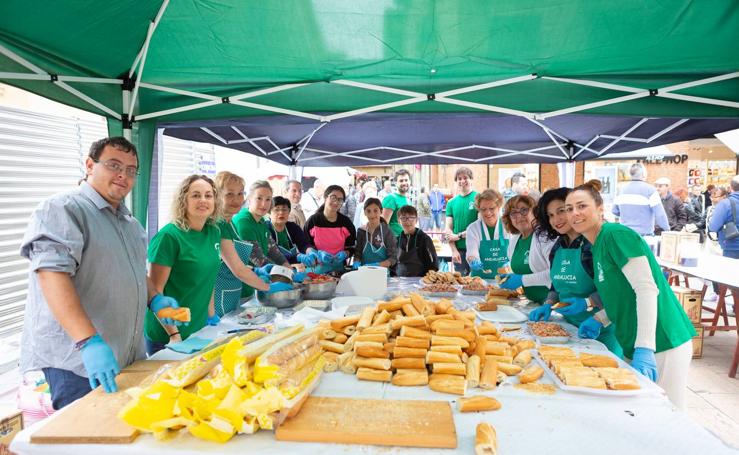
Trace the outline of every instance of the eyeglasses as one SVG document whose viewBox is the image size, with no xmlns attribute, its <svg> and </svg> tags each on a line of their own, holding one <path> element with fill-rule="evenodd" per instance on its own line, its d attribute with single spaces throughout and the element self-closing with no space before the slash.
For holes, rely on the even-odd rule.
<svg viewBox="0 0 739 455">
<path fill-rule="evenodd" d="M 291 212 L 289 211 L 291 210 L 286 207 L 276 207 L 271 210 L 275 213 L 286 213 Z"/>
<path fill-rule="evenodd" d="M 345 200 L 344 198 L 336 196 L 332 194 L 330 195 L 329 196 L 329 200 L 333 202 L 343 203 Z"/>
<path fill-rule="evenodd" d="M 409 221 L 414 221 L 418 218 L 415 216 L 403 216 L 398 219 L 402 222 Z"/>
<path fill-rule="evenodd" d="M 512 218 L 519 216 L 520 217 L 525 217 L 529 214 L 530 210 L 529 208 L 522 208 L 518 210 L 513 210 L 509 212 L 509 216 Z"/>
<path fill-rule="evenodd" d="M 138 167 L 134 166 L 125 166 L 121 163 L 115 160 L 111 160 L 101 161 L 93 159 L 94 162 L 102 164 L 106 169 L 117 174 L 124 173 L 127 177 L 134 178 L 139 175 L 139 171 Z"/>
</svg>

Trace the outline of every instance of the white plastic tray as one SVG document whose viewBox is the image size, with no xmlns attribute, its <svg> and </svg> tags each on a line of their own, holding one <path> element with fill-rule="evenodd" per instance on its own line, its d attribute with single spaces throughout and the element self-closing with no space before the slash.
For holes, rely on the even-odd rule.
<svg viewBox="0 0 739 455">
<path fill-rule="evenodd" d="M 469 308 L 475 311 L 479 319 L 486 321 L 504 323 L 518 323 L 527 321 L 528 317 L 522 312 L 510 305 L 498 305 L 497 311 L 480 311 L 476 309 L 476 305 L 474 305 Z"/>
<path fill-rule="evenodd" d="M 571 386 L 564 384 L 561 380 L 549 367 L 539 354 L 538 348 L 532 350 L 534 359 L 544 368 L 545 374 L 557 387 L 564 391 L 601 396 L 633 396 L 651 393 L 661 394 L 665 392 L 658 385 L 635 370 L 626 362 L 607 351 L 598 354 L 607 355 L 617 360 L 619 367 L 627 369 L 634 372 L 641 388 L 634 390 L 606 390 L 575 386 Z M 577 354 L 587 351 L 570 348 Z"/>
</svg>

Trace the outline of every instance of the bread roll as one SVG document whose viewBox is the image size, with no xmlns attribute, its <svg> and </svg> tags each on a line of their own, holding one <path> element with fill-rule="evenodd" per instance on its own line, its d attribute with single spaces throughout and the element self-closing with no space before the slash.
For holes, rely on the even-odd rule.
<svg viewBox="0 0 739 455">
<path fill-rule="evenodd" d="M 466 391 L 466 380 L 464 376 L 433 373 L 429 378 L 429 388 L 435 391 L 440 392 L 460 395 L 464 395 Z"/>
<path fill-rule="evenodd" d="M 368 368 L 363 367 L 358 369 L 356 375 L 358 379 L 365 380 L 383 382 L 390 382 L 393 374 L 392 371 L 386 370 L 379 370 Z"/>
<path fill-rule="evenodd" d="M 391 363 L 392 368 L 399 369 L 426 369 L 426 363 L 424 358 L 394 358 Z"/>
<path fill-rule="evenodd" d="M 396 371 L 391 381 L 392 385 L 403 386 L 420 386 L 427 385 L 429 381 L 428 371 L 424 368 L 420 369 L 405 369 L 401 368 Z"/>
<path fill-rule="evenodd" d="M 497 437 L 495 429 L 490 424 L 484 423 L 479 423 L 476 428 L 475 447 L 475 455 L 497 455 Z"/>
<path fill-rule="evenodd" d="M 464 376 L 466 377 L 466 367 L 464 363 L 432 363 L 432 369 L 433 373 L 450 374 Z"/>
<path fill-rule="evenodd" d="M 494 398 L 480 395 L 465 397 L 458 399 L 458 408 L 459 412 L 467 412 L 488 411 L 497 410 L 502 407 L 500 402 Z"/>
<path fill-rule="evenodd" d="M 532 365 L 525 369 L 518 375 L 520 383 L 523 384 L 533 382 L 539 379 L 543 376 L 544 372 L 543 368 L 537 365 Z"/>
<path fill-rule="evenodd" d="M 469 387 L 473 388 L 478 387 L 480 380 L 481 367 L 480 362 L 480 357 L 476 355 L 472 355 L 466 364 L 466 377 Z"/>
</svg>

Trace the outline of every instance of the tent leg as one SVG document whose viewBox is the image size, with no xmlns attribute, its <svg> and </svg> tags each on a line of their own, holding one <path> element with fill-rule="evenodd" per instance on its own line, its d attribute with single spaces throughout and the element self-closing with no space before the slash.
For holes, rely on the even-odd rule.
<svg viewBox="0 0 739 455">
<path fill-rule="evenodd" d="M 570 161 L 557 164 L 559 172 L 559 183 L 561 187 L 565 187 L 574 188 L 575 184 L 575 161 Z"/>
</svg>

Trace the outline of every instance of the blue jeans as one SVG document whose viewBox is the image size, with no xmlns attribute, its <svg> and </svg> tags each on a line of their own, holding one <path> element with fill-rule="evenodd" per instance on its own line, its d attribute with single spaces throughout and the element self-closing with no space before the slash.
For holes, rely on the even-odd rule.
<svg viewBox="0 0 739 455">
<path fill-rule="evenodd" d="M 437 229 L 442 230 L 445 228 L 444 223 L 444 212 L 442 211 L 433 211 L 432 214 L 432 226 L 433 226 Z"/>
<path fill-rule="evenodd" d="M 147 355 L 149 357 L 161 350 L 165 349 L 166 345 L 165 343 L 149 340 L 145 335 L 144 337 Z"/>
<path fill-rule="evenodd" d="M 89 379 L 78 375 L 68 370 L 48 367 L 50 368 L 43 368 L 42 371 L 49 386 L 50 390 L 53 409 L 58 410 L 86 395 L 92 390 L 89 383 Z"/>
</svg>

